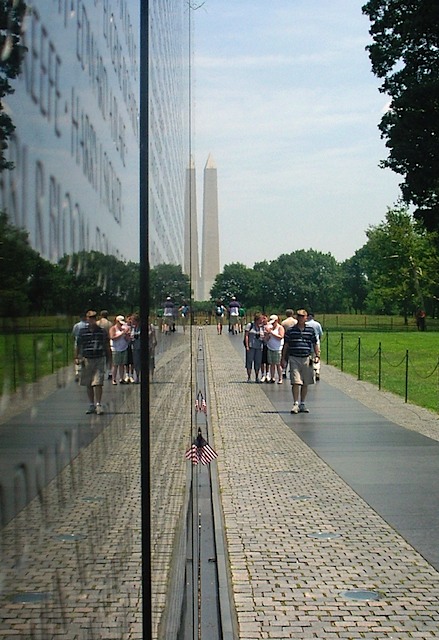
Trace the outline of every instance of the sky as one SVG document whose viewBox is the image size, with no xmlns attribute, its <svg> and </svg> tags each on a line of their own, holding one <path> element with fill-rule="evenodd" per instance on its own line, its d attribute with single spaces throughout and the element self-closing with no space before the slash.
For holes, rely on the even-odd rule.
<svg viewBox="0 0 439 640">
<path fill-rule="evenodd" d="M 282 254 L 302 249 L 330 253 L 340 262 L 350 257 L 367 242 L 366 229 L 384 221 L 387 210 L 395 204 L 400 194 L 401 176 L 378 166 L 387 156 L 385 141 L 381 139 L 378 124 L 389 103 L 388 96 L 379 92 L 380 81 L 373 75 L 365 47 L 371 43 L 368 18 L 360 12 L 365 0 L 221 0 L 199 0 L 193 12 L 194 143 L 193 152 L 197 172 L 199 233 L 201 239 L 202 180 L 204 167 L 210 153 L 216 164 L 218 176 L 220 253 L 221 266 L 238 261 L 250 267 L 262 260 L 274 260 Z"/>
</svg>

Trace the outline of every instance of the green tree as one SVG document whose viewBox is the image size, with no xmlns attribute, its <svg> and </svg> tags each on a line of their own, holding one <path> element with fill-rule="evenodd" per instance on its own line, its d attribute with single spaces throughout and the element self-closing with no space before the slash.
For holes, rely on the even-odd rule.
<svg viewBox="0 0 439 640">
<path fill-rule="evenodd" d="M 304 307 L 311 311 L 327 312 L 338 311 L 342 300 L 341 291 L 341 273 L 340 266 L 331 254 L 326 254 L 312 250 L 300 250 L 287 254 L 283 254 L 269 264 L 268 275 L 271 280 L 271 305 L 278 310 L 290 307 L 295 308 Z"/>
<path fill-rule="evenodd" d="M 376 313 L 402 313 L 407 321 L 408 316 L 413 314 L 416 308 L 425 306 L 425 298 L 431 294 L 432 275 L 431 270 L 437 267 L 437 253 L 430 238 L 413 219 L 405 207 L 401 205 L 388 210 L 384 223 L 369 227 L 366 233 L 368 241 L 364 247 L 364 262 L 370 286 L 368 297 L 369 310 Z"/>
<path fill-rule="evenodd" d="M 225 266 L 223 272 L 216 277 L 210 292 L 212 302 L 213 301 L 220 299 L 226 302 L 230 301 L 231 297 L 235 296 L 244 307 L 248 308 L 253 306 L 255 302 L 255 293 L 256 275 L 254 271 L 241 263 L 232 263 Z"/>
<path fill-rule="evenodd" d="M 26 49 L 22 44 L 22 23 L 26 10 L 26 4 L 20 0 L 0 0 L 0 49 L 1 53 L 0 60 L 0 171 L 13 168 L 13 163 L 6 161 L 4 151 L 9 146 L 7 142 L 15 128 L 9 115 L 4 111 L 3 102 L 4 97 L 15 92 L 9 80 L 15 78 L 19 75 L 24 54 Z"/>
<path fill-rule="evenodd" d="M 27 232 L 17 228 L 10 224 L 7 216 L 4 212 L 0 212 L 0 265 L 2 276 L 0 282 L 0 312 L 2 316 L 11 317 L 25 315 L 30 311 L 29 292 L 30 279 L 39 256 L 29 245 Z"/>
<path fill-rule="evenodd" d="M 366 272 L 364 253 L 364 249 L 358 249 L 352 257 L 346 260 L 341 264 L 342 278 L 342 287 L 346 300 L 347 307 L 354 310 L 355 314 L 364 312 L 366 305 L 366 301 L 370 287 Z"/>
<path fill-rule="evenodd" d="M 405 177 L 401 187 L 404 202 L 415 205 L 415 218 L 420 219 L 428 231 L 439 230 L 439 19 L 439 3 L 431 0 L 371 0 L 363 6 L 363 11 L 371 21 L 370 33 L 374 42 L 368 47 L 373 73 L 383 81 L 379 90 L 390 95 L 390 106 L 378 126 L 389 150 L 389 155 L 382 165 Z"/>
<path fill-rule="evenodd" d="M 161 308 L 164 302 L 169 295 L 177 304 L 184 300 L 192 300 L 191 288 L 189 275 L 183 274 L 181 265 L 165 264 L 160 264 L 150 270 L 149 280 L 150 296 L 150 304 L 151 308 Z"/>
<path fill-rule="evenodd" d="M 58 262 L 59 266 L 65 273 L 64 285 L 62 295 L 63 304 L 67 312 L 76 314 L 88 308 L 103 308 L 112 309 L 119 312 L 128 312 L 139 308 L 139 266 L 132 263 L 127 264 L 113 256 L 93 251 L 89 252 L 80 252 L 69 256 L 65 256 Z"/>
</svg>

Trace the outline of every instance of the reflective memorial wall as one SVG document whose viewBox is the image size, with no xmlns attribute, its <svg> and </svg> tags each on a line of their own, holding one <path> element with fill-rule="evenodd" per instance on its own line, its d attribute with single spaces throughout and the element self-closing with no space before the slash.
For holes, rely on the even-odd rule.
<svg viewBox="0 0 439 640">
<path fill-rule="evenodd" d="M 194 401 L 198 392 L 199 331 L 180 312 L 184 294 L 175 294 L 175 281 L 164 285 L 161 299 L 152 301 L 148 287 L 150 268 L 183 264 L 186 174 L 191 154 L 191 5 L 183 0 L 90 0 L 36 0 L 32 3 L 0 2 L 2 16 L 0 73 L 5 73 L 19 46 L 25 47 L 19 74 L 9 78 L 12 91 L 1 102 L 14 127 L 4 147 L 4 159 L 11 167 L 0 171 L 0 210 L 7 215 L 7 224 L 1 227 L 1 246 L 24 247 L 16 234 L 24 230 L 28 248 L 44 262 L 30 261 L 28 282 L 13 290 L 14 261 L 26 254 L 13 249 L 0 255 L 8 270 L 11 306 L 4 305 L 1 319 L 0 418 L 0 608 L 2 637 L 41 640 L 64 637 L 73 640 L 143 638 L 169 639 L 198 637 L 196 577 L 191 559 L 196 555 L 196 518 L 191 507 L 194 469 L 185 456 L 195 436 Z M 89 308 L 100 314 L 106 299 L 111 324 L 117 316 L 140 312 L 142 373 L 129 369 L 120 380 L 108 364 L 102 390 L 102 414 L 91 411 L 79 361 L 75 363 L 74 326 Z M 27 308 L 23 297 L 33 288 L 33 303 L 48 296 L 47 264 L 58 265 L 60 277 L 69 272 L 69 290 L 53 302 L 51 311 L 20 315 L 16 308 Z M 161 303 L 172 294 L 175 304 L 175 316 L 167 329 L 162 320 Z M 96 287 L 85 289 L 86 276 L 94 278 Z M 130 266 L 128 279 L 120 264 Z"/>
</svg>

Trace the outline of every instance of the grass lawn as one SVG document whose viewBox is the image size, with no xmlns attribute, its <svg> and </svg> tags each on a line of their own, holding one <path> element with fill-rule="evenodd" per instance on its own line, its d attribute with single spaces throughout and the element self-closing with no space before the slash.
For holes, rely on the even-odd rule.
<svg viewBox="0 0 439 640">
<path fill-rule="evenodd" d="M 50 374 L 71 362 L 73 358 L 73 341 L 70 335 L 66 333 L 36 333 L 32 334 L 3 334 L 0 338 L 0 393 L 16 391 L 21 384 L 31 383 L 46 375 Z"/>
<path fill-rule="evenodd" d="M 327 331 L 322 342 L 322 358 L 330 364 L 361 379 L 372 383 L 405 398 L 407 381 L 407 398 L 408 402 L 422 406 L 439 413 L 439 332 L 383 332 Z"/>
</svg>

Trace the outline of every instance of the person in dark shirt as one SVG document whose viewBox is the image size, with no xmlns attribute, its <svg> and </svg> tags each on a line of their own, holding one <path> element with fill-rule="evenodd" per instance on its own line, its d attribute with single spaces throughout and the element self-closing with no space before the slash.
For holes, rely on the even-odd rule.
<svg viewBox="0 0 439 640">
<path fill-rule="evenodd" d="M 290 375 L 294 405 L 291 410 L 291 414 L 304 413 L 310 413 L 305 404 L 305 400 L 307 395 L 308 386 L 314 383 L 314 378 L 313 363 L 314 359 L 320 357 L 320 352 L 314 328 L 306 324 L 307 314 L 307 310 L 301 309 L 297 311 L 297 324 L 286 330 L 282 358 L 283 362 L 289 361 L 290 369 Z"/>
<path fill-rule="evenodd" d="M 108 334 L 105 330 L 97 325 L 97 311 L 89 310 L 86 315 L 87 326 L 81 329 L 77 338 L 75 358 L 77 363 L 82 365 L 80 379 L 80 384 L 87 387 L 87 393 L 90 404 L 86 413 L 99 415 L 103 414 L 103 408 L 101 403 L 102 397 L 103 387 L 107 366 L 107 362 L 111 360 L 111 353 Z"/>
</svg>

